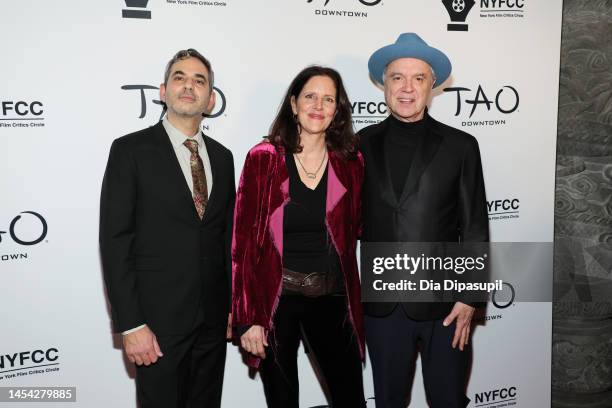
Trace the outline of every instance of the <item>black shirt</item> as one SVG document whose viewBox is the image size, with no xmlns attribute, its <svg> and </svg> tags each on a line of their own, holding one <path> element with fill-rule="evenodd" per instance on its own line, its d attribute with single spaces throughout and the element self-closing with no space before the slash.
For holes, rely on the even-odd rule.
<svg viewBox="0 0 612 408">
<path fill-rule="evenodd" d="M 385 148 L 388 168 L 393 188 L 397 198 L 401 197 L 410 168 L 415 153 L 418 145 L 419 138 L 424 137 L 425 133 L 424 119 L 414 122 L 403 122 L 391 115 L 385 142 Z"/>
<path fill-rule="evenodd" d="M 289 176 L 289 200 L 284 209 L 284 219 L 283 266 L 294 271 L 306 273 L 317 272 L 326 272 L 333 268 L 336 252 L 329 236 L 325 222 L 327 187 L 327 165 L 323 170 L 322 178 L 314 189 L 310 189 L 301 181 L 293 154 L 286 154 L 286 163 Z"/>
</svg>

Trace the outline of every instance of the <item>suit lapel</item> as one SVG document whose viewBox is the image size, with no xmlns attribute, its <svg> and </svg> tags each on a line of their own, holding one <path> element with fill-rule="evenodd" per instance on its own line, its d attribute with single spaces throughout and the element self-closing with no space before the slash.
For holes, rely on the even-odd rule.
<svg viewBox="0 0 612 408">
<path fill-rule="evenodd" d="M 189 209 L 190 214 L 189 217 L 198 222 L 200 221 L 197 211 L 194 204 L 192 194 L 186 181 L 170 139 L 163 126 L 162 122 L 158 122 L 153 128 L 159 144 L 159 151 L 161 159 L 159 164 L 163 174 L 167 175 L 168 185 L 168 189 L 174 189 L 180 197 L 179 201 L 181 205 Z"/>
<path fill-rule="evenodd" d="M 398 203 L 403 204 L 407 199 L 417 188 L 424 171 L 430 163 L 438 149 L 442 139 L 441 135 L 437 133 L 432 125 L 432 120 L 426 112 L 426 117 L 425 130 L 424 134 L 420 136 L 417 145 L 406 181 L 400 198 Z"/>
<path fill-rule="evenodd" d="M 365 164 L 371 166 L 375 173 L 375 179 L 380 181 L 379 186 L 381 190 L 382 198 L 394 207 L 397 206 L 397 198 L 393 190 L 386 158 L 385 149 L 385 141 L 389 118 L 387 119 L 380 124 L 380 129 L 377 134 L 372 134 L 369 139 L 370 143 L 372 162 Z"/>
</svg>

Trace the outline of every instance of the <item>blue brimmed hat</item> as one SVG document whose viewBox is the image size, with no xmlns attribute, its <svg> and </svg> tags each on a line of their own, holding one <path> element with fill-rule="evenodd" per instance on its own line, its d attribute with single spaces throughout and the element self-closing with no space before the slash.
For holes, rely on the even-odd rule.
<svg viewBox="0 0 612 408">
<path fill-rule="evenodd" d="M 382 85 L 384 82 L 384 71 L 388 64 L 397 59 L 402 58 L 414 58 L 422 60 L 428 63 L 432 68 L 436 76 L 436 80 L 433 87 L 440 86 L 450 75 L 452 68 L 451 62 L 445 54 L 439 50 L 430 46 L 415 33 L 403 33 L 398 38 L 396 42 L 379 49 L 372 54 L 368 62 L 368 67 L 371 78 L 376 82 Z"/>
</svg>

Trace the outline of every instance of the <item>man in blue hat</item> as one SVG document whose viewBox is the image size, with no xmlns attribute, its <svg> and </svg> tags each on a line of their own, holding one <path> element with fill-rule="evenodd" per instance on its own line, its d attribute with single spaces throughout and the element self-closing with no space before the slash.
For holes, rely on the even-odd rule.
<svg viewBox="0 0 612 408">
<path fill-rule="evenodd" d="M 431 99 L 432 89 L 440 85 L 451 75 L 451 63 L 445 54 L 429 45 L 414 33 L 403 33 L 396 42 L 374 52 L 367 63 L 372 81 L 384 87 L 384 95 L 391 115 L 380 123 L 359 131 L 366 170 L 363 192 L 363 242 L 487 242 L 489 238 L 485 191 L 479 149 L 476 139 L 469 134 L 436 121 L 427 113 L 427 105 Z M 409 398 L 416 354 L 420 349 L 425 391 L 431 407 L 466 407 L 469 401 L 465 394 L 471 350 L 469 346 L 470 326 L 476 304 L 458 303 L 396 303 L 390 302 L 364 303 L 366 336 L 373 372 L 377 408 L 404 408 Z"/>
</svg>

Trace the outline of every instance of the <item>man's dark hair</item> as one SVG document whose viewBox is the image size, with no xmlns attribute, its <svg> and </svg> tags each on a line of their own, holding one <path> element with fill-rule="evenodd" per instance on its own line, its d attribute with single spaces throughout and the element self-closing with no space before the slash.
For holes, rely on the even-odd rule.
<svg viewBox="0 0 612 408">
<path fill-rule="evenodd" d="M 209 74 L 209 92 L 212 93 L 214 84 L 214 73 L 212 69 L 211 63 L 201 54 L 196 50 L 192 48 L 187 49 L 178 51 L 167 64 L 164 77 L 164 85 L 167 85 L 168 80 L 171 73 L 170 71 L 173 65 L 178 61 L 190 58 L 195 58 L 202 62 L 206 68 Z"/>
<path fill-rule="evenodd" d="M 328 150 L 338 153 L 345 159 L 356 157 L 358 141 L 353 129 L 350 103 L 340 75 L 337 71 L 331 68 L 314 65 L 306 68 L 297 75 L 290 85 L 270 129 L 269 141 L 276 146 L 282 147 L 290 153 L 298 153 L 302 151 L 299 138 L 299 125 L 291 107 L 291 98 L 293 97 L 297 100 L 300 93 L 307 82 L 314 76 L 327 76 L 334 82 L 336 89 L 336 113 L 325 134 L 326 142 Z"/>
</svg>

